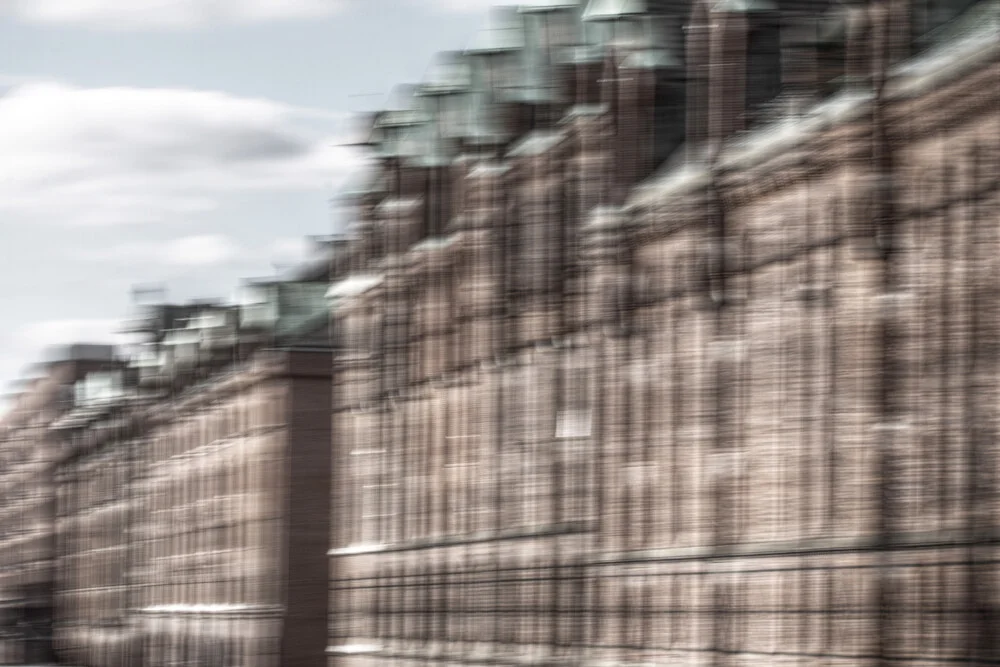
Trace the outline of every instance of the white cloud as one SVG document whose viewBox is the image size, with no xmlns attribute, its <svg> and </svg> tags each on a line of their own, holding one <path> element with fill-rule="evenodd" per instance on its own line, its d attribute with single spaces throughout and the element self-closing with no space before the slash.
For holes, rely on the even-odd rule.
<svg viewBox="0 0 1000 667">
<path fill-rule="evenodd" d="M 318 19 L 335 15 L 351 4 L 365 2 L 390 3 L 404 0 L 0 0 L 0 16 L 7 14 L 27 23 L 76 26 L 91 29 L 118 31 L 151 30 L 161 31 L 186 30 L 222 24 L 248 24 L 292 20 Z M 447 12 L 476 13 L 498 4 L 511 4 L 492 0 L 405 0 L 413 4 Z"/>
<path fill-rule="evenodd" d="M 269 259 L 273 265 L 292 265 L 301 263 L 315 254 L 314 244 L 308 238 L 300 237 L 283 237 L 274 240 L 271 244 L 269 250 Z"/>
<path fill-rule="evenodd" d="M 21 75 L 4 73 L 0 73 L 0 88 L 10 88 L 19 85 L 30 83 L 37 81 L 37 77 L 33 77 L 25 75 Z"/>
<path fill-rule="evenodd" d="M 343 0 L 0 0 L 0 14 L 6 13 L 30 23 L 71 25 L 108 30 L 165 30 L 187 29 L 222 23 L 250 23 L 294 19 L 313 19 L 332 15 L 342 9 Z"/>
<path fill-rule="evenodd" d="M 497 0 L 413 0 L 419 4 L 429 4 L 440 10 L 449 12 L 472 13 L 478 13 L 490 8 L 499 4 L 515 4 L 511 2 L 500 2 Z"/>
<path fill-rule="evenodd" d="M 117 243 L 102 248 L 68 251 L 68 258 L 87 261 L 110 262 L 120 265 L 141 266 L 205 267 L 222 265 L 235 261 L 240 261 L 277 267 L 297 265 L 319 256 L 318 246 L 308 237 L 277 237 L 264 246 L 256 248 L 243 247 L 230 237 L 223 234 L 203 234 L 181 237 L 164 241 L 134 241 Z"/>
<path fill-rule="evenodd" d="M 240 255 L 241 249 L 230 237 L 220 234 L 205 234 L 181 237 L 164 242 L 148 241 L 125 242 L 93 250 L 71 252 L 72 256 L 79 259 L 95 261 L 106 261 L 129 265 L 159 265 L 193 267 L 203 267 L 219 265 L 231 261 Z"/>
<path fill-rule="evenodd" d="M 76 343 L 95 343 L 122 344 L 127 342 L 127 336 L 121 332 L 122 322 L 118 319 L 98 319 L 65 319 L 38 321 L 26 325 L 14 331 L 8 344 L 10 349 L 23 364 L 25 360 L 38 360 L 43 358 L 45 350 L 54 346 Z"/>
<path fill-rule="evenodd" d="M 238 248 L 228 237 L 218 234 L 185 237 L 174 240 L 165 246 L 162 253 L 163 260 L 167 263 L 177 265 L 200 266 L 217 264 L 230 260 L 238 254 Z"/>
<path fill-rule="evenodd" d="M 17 86 L 0 99 L 0 211 L 8 219 L 77 224 L 108 224 L 174 221 L 216 208 L 223 198 L 234 194 L 285 191 L 316 191 L 340 181 L 357 161 L 354 151 L 337 145 L 343 117 L 337 114 L 295 107 L 269 100 L 238 97 L 220 92 L 179 89 L 107 88 L 79 88 L 52 82 L 36 82 Z"/>
</svg>

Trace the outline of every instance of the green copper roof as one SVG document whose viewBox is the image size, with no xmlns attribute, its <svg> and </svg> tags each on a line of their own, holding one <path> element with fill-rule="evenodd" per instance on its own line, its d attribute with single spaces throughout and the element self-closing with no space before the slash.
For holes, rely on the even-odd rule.
<svg viewBox="0 0 1000 667">
<path fill-rule="evenodd" d="M 422 166 L 439 166 L 449 164 L 457 149 L 456 139 L 463 135 L 464 129 L 468 122 L 465 112 L 468 95 L 420 94 L 418 90 L 418 95 L 412 99 L 413 108 L 409 111 L 420 121 L 399 128 L 392 141 L 383 144 L 392 143 L 390 149 L 395 156 L 407 158 Z"/>
<path fill-rule="evenodd" d="M 436 57 L 418 91 L 418 95 L 445 95 L 463 93 L 471 87 L 471 70 L 468 60 L 459 52 L 442 52 Z"/>
<path fill-rule="evenodd" d="M 502 143 L 506 136 L 501 122 L 499 109 L 490 98 L 491 92 L 478 90 L 466 97 L 465 120 L 461 128 L 461 137 L 468 143 L 481 145 Z"/>
<path fill-rule="evenodd" d="M 395 88 L 386 109 L 378 113 L 374 125 L 375 129 L 412 126 L 427 121 L 426 115 L 422 111 L 421 106 L 415 102 L 416 87 L 409 85 L 400 85 Z"/>
<path fill-rule="evenodd" d="M 391 111 L 414 109 L 414 98 L 416 86 L 412 84 L 400 84 L 395 86 L 389 96 L 385 109 Z"/>
<path fill-rule="evenodd" d="M 677 45 L 678 39 L 669 31 L 669 24 L 661 17 L 647 15 L 629 23 L 633 31 L 630 42 L 635 50 L 626 57 L 621 66 L 626 69 L 673 69 L 679 72 L 683 70 L 683 59 L 678 55 L 683 49 Z"/>
<path fill-rule="evenodd" d="M 427 120 L 418 110 L 388 110 L 380 113 L 375 125 L 376 129 L 383 129 L 395 127 L 405 127 L 417 125 Z"/>
<path fill-rule="evenodd" d="M 510 101 L 527 104 L 546 104 L 556 101 L 559 92 L 556 73 L 553 67 L 561 52 L 559 38 L 560 31 L 553 25 L 555 16 L 544 15 L 540 12 L 524 15 L 524 33 L 526 37 L 526 47 L 520 52 L 521 62 L 512 86 L 504 91 L 504 98 Z M 559 19 L 575 23 L 576 19 L 571 15 L 562 15 Z"/>
<path fill-rule="evenodd" d="M 494 7 L 488 15 L 487 21 L 483 28 L 478 31 L 469 44 L 466 50 L 467 54 L 486 54 L 520 50 L 525 47 L 525 41 L 522 22 L 515 7 Z"/>
<path fill-rule="evenodd" d="M 712 8 L 712 12 L 741 14 L 750 13 L 758 13 L 773 12 L 777 10 L 777 6 L 769 0 L 719 0 Z"/>
<path fill-rule="evenodd" d="M 415 156 L 421 153 L 424 141 L 424 133 L 423 129 L 426 123 L 420 122 L 408 122 L 389 125 L 382 129 L 377 148 L 377 156 L 384 158 L 402 158 Z"/>
<path fill-rule="evenodd" d="M 359 114 L 350 119 L 350 127 L 345 145 L 352 146 L 370 146 L 377 142 L 375 126 L 377 115 L 372 113 L 366 113 L 364 114 Z"/>
<path fill-rule="evenodd" d="M 530 13 L 555 11 L 578 8 L 580 4 L 580 0 L 526 0 L 519 5 L 518 10 L 521 13 Z"/>
<path fill-rule="evenodd" d="M 471 48 L 466 53 L 471 82 L 469 94 L 459 98 L 465 104 L 465 121 L 462 128 L 462 138 L 466 143 L 478 145 L 495 145 L 505 142 L 506 134 L 497 102 L 504 96 L 505 82 L 520 80 L 521 57 L 524 44 L 523 20 L 512 7 L 497 8 L 491 15 L 490 24 L 480 32 L 478 45 L 483 49 L 476 51 Z"/>
<path fill-rule="evenodd" d="M 356 199 L 371 194 L 385 191 L 385 181 L 380 170 L 370 167 L 357 173 L 350 178 L 338 194 L 338 199 L 349 200 Z"/>
<path fill-rule="evenodd" d="M 630 16 L 640 15 L 646 12 L 646 0 L 590 0 L 583 14 L 583 21 L 612 21 L 624 19 Z"/>
</svg>

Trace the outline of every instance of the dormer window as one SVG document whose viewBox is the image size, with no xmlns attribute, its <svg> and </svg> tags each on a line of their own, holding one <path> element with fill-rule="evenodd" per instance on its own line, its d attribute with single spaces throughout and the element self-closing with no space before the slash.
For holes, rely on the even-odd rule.
<svg viewBox="0 0 1000 667">
<path fill-rule="evenodd" d="M 474 36 L 465 53 L 474 57 L 479 77 L 479 83 L 488 93 L 492 101 L 499 90 L 512 87 L 518 81 L 518 70 L 520 63 L 520 54 L 525 45 L 525 40 L 522 22 L 515 7 L 496 7 L 489 13 L 487 24 Z"/>
<path fill-rule="evenodd" d="M 122 395 L 122 375 L 120 371 L 102 372 L 89 373 L 84 379 L 77 382 L 75 386 L 75 402 L 77 406 L 89 406 L 106 404 L 115 400 Z"/>
</svg>

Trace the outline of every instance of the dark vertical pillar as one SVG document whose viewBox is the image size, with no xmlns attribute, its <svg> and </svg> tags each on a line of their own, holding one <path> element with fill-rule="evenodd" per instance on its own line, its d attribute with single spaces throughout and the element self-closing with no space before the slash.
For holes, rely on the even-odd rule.
<svg viewBox="0 0 1000 667">
<path fill-rule="evenodd" d="M 286 377 L 281 380 L 287 393 L 287 431 L 286 454 L 288 458 L 287 499 L 287 545 L 285 569 L 285 612 L 281 651 L 281 666 L 310 667 L 325 660 L 329 566 L 327 555 L 331 522 L 331 453 L 332 359 L 329 352 L 286 352 Z"/>
</svg>

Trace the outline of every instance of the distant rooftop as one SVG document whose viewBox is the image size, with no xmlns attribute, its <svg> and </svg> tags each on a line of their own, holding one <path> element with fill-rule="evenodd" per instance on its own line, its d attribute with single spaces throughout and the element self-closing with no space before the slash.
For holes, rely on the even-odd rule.
<svg viewBox="0 0 1000 667">
<path fill-rule="evenodd" d="M 74 361 L 84 361 L 111 362 L 115 360 L 115 346 L 108 344 L 86 343 L 79 343 L 68 345 L 51 347 L 44 354 L 44 363 L 60 363 Z"/>
<path fill-rule="evenodd" d="M 474 35 L 466 50 L 470 54 L 484 54 L 514 51 L 524 48 L 524 36 L 516 8 L 502 6 L 493 8 L 490 12 L 485 26 Z"/>
</svg>

